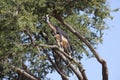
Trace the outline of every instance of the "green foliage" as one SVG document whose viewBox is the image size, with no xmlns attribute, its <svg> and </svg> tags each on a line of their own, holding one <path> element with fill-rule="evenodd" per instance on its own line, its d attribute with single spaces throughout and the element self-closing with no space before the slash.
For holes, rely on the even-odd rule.
<svg viewBox="0 0 120 80">
<path fill-rule="evenodd" d="M 7 67 L 12 64 L 15 66 L 22 68 L 22 63 L 23 63 L 27 64 L 30 69 L 31 72 L 37 76 L 41 78 L 45 78 L 46 75 L 54 70 L 43 51 L 47 50 L 51 56 L 51 50 L 47 48 L 40 47 L 40 54 L 38 51 L 35 46 L 31 44 L 32 45 L 26 46 L 21 44 L 28 44 L 32 43 L 29 37 L 26 33 L 25 35 L 25 30 L 29 31 L 31 36 L 32 36 L 33 40 L 36 44 L 56 44 L 56 40 L 55 42 L 53 35 L 51 33 L 51 29 L 49 29 L 47 24 L 43 21 L 41 21 L 41 18 L 46 15 L 44 14 L 49 14 L 51 17 L 51 22 L 54 24 L 59 25 L 61 29 L 62 29 L 66 32 L 70 39 L 70 42 L 73 47 L 76 53 L 72 56 L 78 59 L 81 59 L 81 53 L 85 53 L 89 56 L 89 51 L 82 42 L 69 31 L 54 18 L 53 17 L 56 13 L 58 14 L 68 23 L 77 31 L 83 36 L 95 47 L 98 43 L 102 43 L 102 40 L 103 30 L 107 28 L 105 21 L 106 18 L 111 18 L 110 14 L 110 10 L 107 5 L 105 0 L 55 0 L 0 0 L 0 64 L 2 64 L 0 67 L 5 69 L 4 70 L 0 70 L 0 76 L 2 72 L 2 74 L 5 78 L 7 76 L 11 78 L 16 76 L 16 74 L 12 74 L 8 72 L 12 70 Z M 42 37 L 41 32 L 43 32 L 46 34 L 47 38 Z M 117 11 L 117 8 L 116 10 L 113 11 Z"/>
</svg>

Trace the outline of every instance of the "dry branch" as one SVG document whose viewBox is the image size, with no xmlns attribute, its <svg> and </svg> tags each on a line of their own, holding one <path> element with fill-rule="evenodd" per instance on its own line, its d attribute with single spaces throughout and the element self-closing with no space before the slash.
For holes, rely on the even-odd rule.
<svg viewBox="0 0 120 80">
<path fill-rule="evenodd" d="M 58 65 L 55 64 L 47 53 L 46 51 L 45 53 L 47 56 L 49 60 L 54 67 L 64 80 L 69 80 L 67 76 L 59 69 Z"/>
<path fill-rule="evenodd" d="M 37 79 L 36 78 L 32 76 L 28 73 L 22 69 L 16 67 L 12 65 L 11 66 L 12 69 L 17 71 L 17 73 L 18 73 L 25 76 L 31 80 L 39 80 Z"/>
<path fill-rule="evenodd" d="M 106 61 L 100 57 L 96 51 L 88 41 L 76 31 L 71 27 L 73 26 L 71 26 L 65 22 L 63 20 L 59 15 L 60 14 L 54 14 L 53 16 L 63 25 L 68 29 L 70 30 L 68 31 L 70 31 L 76 36 L 84 43 L 87 45 L 87 46 L 95 56 L 95 57 L 97 60 L 102 66 L 102 72 L 103 80 L 108 80 L 108 70 Z"/>
<path fill-rule="evenodd" d="M 71 65 L 69 66 L 74 69 L 71 70 L 74 70 L 77 75 L 78 75 L 79 72 L 75 70 L 73 65 L 70 63 L 73 62 L 77 65 L 80 70 L 81 74 L 83 78 L 83 80 L 88 80 L 86 74 L 85 73 L 85 69 L 84 71 L 83 67 L 80 62 L 78 62 L 73 58 L 65 52 L 60 49 L 57 45 L 50 45 L 42 44 L 37 45 L 41 47 L 53 48 L 59 51 L 59 52 L 56 53 L 59 54 L 65 62 L 67 62 L 67 65 Z M 61 55 L 61 53 L 62 53 L 62 54 Z M 67 60 L 67 59 L 68 59 L 69 60 Z"/>
<path fill-rule="evenodd" d="M 63 60 L 66 64 L 66 65 L 70 65 L 69 66 L 76 75 L 78 78 L 78 79 L 83 80 L 84 80 L 83 77 L 79 71 L 75 68 L 73 64 L 71 64 L 71 62 L 62 54 L 60 53 L 62 52 L 56 51 L 57 55 L 58 53 L 59 55 Z"/>
<path fill-rule="evenodd" d="M 66 64 L 67 65 L 71 68 L 76 75 L 77 75 L 78 79 L 83 80 L 87 80 L 87 78 L 85 72 L 85 71 L 80 63 L 79 63 L 69 55 L 60 49 L 59 48 L 57 45 L 48 45 L 44 44 L 40 44 L 37 46 L 50 48 L 54 49 L 59 50 L 55 52 L 58 54 L 59 54 L 59 56 L 63 59 Z M 77 65 L 80 70 L 80 72 L 78 72 L 78 70 L 72 65 L 74 64 L 71 64 L 72 61 Z M 62 53 L 62 54 L 61 55 L 61 53 Z M 50 62 L 51 62 L 51 61 L 50 60 Z"/>
</svg>

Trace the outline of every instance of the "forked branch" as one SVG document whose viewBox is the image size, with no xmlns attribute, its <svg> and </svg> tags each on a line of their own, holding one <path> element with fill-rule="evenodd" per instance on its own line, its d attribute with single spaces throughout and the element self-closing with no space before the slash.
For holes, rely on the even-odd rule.
<svg viewBox="0 0 120 80">
<path fill-rule="evenodd" d="M 87 46 L 95 56 L 95 57 L 100 64 L 101 62 L 102 68 L 102 72 L 103 80 L 108 80 L 108 70 L 106 61 L 99 56 L 97 52 L 87 40 L 76 31 L 72 28 L 73 27 L 65 22 L 64 21 L 59 15 L 60 14 L 55 14 L 55 12 L 53 16 L 63 25 L 68 29 L 70 30 L 68 31 L 70 31 L 76 36 L 84 43 L 87 45 Z"/>
</svg>

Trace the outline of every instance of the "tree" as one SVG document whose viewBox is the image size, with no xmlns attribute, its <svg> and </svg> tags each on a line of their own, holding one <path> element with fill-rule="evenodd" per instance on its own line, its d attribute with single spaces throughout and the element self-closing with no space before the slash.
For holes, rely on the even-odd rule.
<svg viewBox="0 0 120 80">
<path fill-rule="evenodd" d="M 54 73 L 54 71 L 57 71 L 63 80 L 69 80 L 69 74 L 73 74 L 76 75 L 79 80 L 88 80 L 81 62 L 80 61 L 82 58 L 82 54 L 86 54 L 86 56 L 90 57 L 91 53 L 97 60 L 102 66 L 102 72 L 103 80 L 108 80 L 108 73 L 106 61 L 99 56 L 95 49 L 97 44 L 102 43 L 102 40 L 103 30 L 107 28 L 105 21 L 106 18 L 112 18 L 110 15 L 110 10 L 107 5 L 106 0 L 48 0 L 50 1 L 44 0 L 1 0 L 0 3 L 0 77 L 1 79 L 6 78 L 10 80 L 14 79 L 15 80 L 51 80 L 46 77 L 46 75 L 50 73 Z M 59 46 L 57 44 L 54 37 L 51 32 L 51 30 L 48 25 L 44 20 L 45 14 L 49 14 L 51 23 L 57 25 L 58 25 L 61 30 L 65 31 L 69 38 L 70 44 L 72 47 L 72 51 L 71 56 L 70 54 L 69 56 L 67 52 L 61 50 Z"/>
</svg>

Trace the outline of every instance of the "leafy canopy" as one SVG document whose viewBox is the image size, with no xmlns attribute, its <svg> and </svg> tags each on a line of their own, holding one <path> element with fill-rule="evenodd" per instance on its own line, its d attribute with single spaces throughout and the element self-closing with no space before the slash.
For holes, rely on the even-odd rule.
<svg viewBox="0 0 120 80">
<path fill-rule="evenodd" d="M 8 66 L 12 64 L 18 67 L 22 67 L 22 63 L 28 64 L 28 66 L 33 74 L 41 78 L 46 78 L 43 76 L 46 76 L 49 72 L 53 72 L 54 70 L 43 51 L 46 50 L 48 51 L 50 55 L 52 55 L 50 49 L 46 47 L 47 48 L 40 47 L 40 53 L 38 50 L 33 44 L 32 46 L 32 41 L 30 39 L 29 34 L 31 35 L 34 43 L 37 44 L 56 44 L 54 38 L 51 33 L 51 29 L 48 28 L 48 25 L 41 19 L 47 14 L 49 14 L 51 18 L 52 23 L 57 25 L 66 32 L 70 39 L 70 42 L 75 52 L 72 56 L 77 59 L 81 59 L 81 53 L 85 53 L 89 56 L 89 51 L 83 43 L 67 29 L 54 18 L 55 14 L 57 14 L 61 16 L 63 20 L 70 24 L 77 31 L 83 36 L 95 47 L 99 44 L 97 43 L 102 43 L 102 40 L 103 30 L 107 28 L 106 26 L 105 19 L 108 18 L 112 18 L 110 15 L 110 10 L 107 5 L 105 0 L 0 0 L 0 62 L 0 66 L 2 70 L 0 70 L 0 77 L 9 77 L 10 79 L 14 78 L 14 80 L 16 76 L 14 72 L 9 72 L 12 70 Z M 42 36 L 41 32 L 45 33 L 47 37 L 47 42 L 46 39 Z M 23 45 L 24 44 L 30 44 L 31 45 L 27 46 Z M 27 32 L 28 34 L 25 33 Z M 43 56 L 38 56 L 41 55 Z"/>
</svg>

